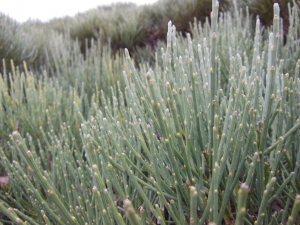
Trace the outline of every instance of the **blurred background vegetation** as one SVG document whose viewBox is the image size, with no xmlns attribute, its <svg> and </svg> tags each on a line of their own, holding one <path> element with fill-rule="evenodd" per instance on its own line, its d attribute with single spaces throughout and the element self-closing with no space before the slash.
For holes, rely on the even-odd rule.
<svg viewBox="0 0 300 225">
<path fill-rule="evenodd" d="M 114 56 L 121 50 L 121 54 L 124 48 L 128 48 L 134 59 L 137 67 L 142 61 L 146 61 L 150 63 L 154 61 L 153 54 L 154 51 L 164 45 L 167 30 L 165 25 L 171 20 L 176 25 L 177 31 L 181 32 L 184 37 L 190 32 L 190 24 L 196 19 L 201 22 L 208 20 L 211 10 L 211 0 L 158 0 L 155 4 L 142 6 L 137 6 L 131 3 L 120 3 L 96 8 L 80 14 L 74 17 L 57 18 L 45 23 L 37 21 L 30 21 L 20 24 L 4 14 L 0 14 L 0 59 L 6 59 L 5 67 L 10 70 L 10 60 L 12 59 L 16 65 L 22 66 L 22 62 L 26 61 L 30 69 L 37 71 L 42 72 L 46 65 L 54 67 L 53 57 L 51 57 L 53 48 L 53 41 L 63 36 L 70 40 L 64 41 L 79 42 L 81 54 L 86 55 L 87 48 L 91 48 L 91 39 L 97 40 L 100 45 L 109 45 L 111 49 L 111 55 Z M 273 16 L 273 6 L 274 2 L 278 2 L 281 10 L 280 12 L 284 27 L 284 33 L 287 34 L 289 25 L 288 15 L 289 15 L 288 3 L 300 4 L 298 1 L 288 0 L 220 0 L 220 13 L 233 10 L 235 5 L 246 13 L 246 7 L 255 22 L 257 15 L 266 27 L 272 26 Z M 0 71 L 3 72 L 4 65 L 0 64 Z"/>
</svg>

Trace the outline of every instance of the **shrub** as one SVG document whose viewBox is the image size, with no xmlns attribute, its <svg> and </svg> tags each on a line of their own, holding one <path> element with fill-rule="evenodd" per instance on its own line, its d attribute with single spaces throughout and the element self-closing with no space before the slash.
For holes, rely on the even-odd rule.
<svg viewBox="0 0 300 225">
<path fill-rule="evenodd" d="M 263 40 L 261 22 L 257 20 L 254 36 L 251 32 L 251 20 L 235 10 L 233 18 L 230 13 L 223 13 L 218 21 L 218 3 L 214 0 L 212 5 L 211 24 L 200 25 L 196 21 L 192 27 L 193 40 L 189 34 L 186 39 L 176 33 L 176 28 L 169 21 L 166 48 L 155 55 L 156 62 L 152 68 L 144 65 L 137 71 L 126 48 L 125 53 L 124 78 L 125 88 L 111 88 L 111 98 L 106 99 L 105 93 L 97 90 L 91 95 L 81 82 L 76 82 L 67 91 L 65 86 L 60 86 L 59 78 L 52 78 L 44 84 L 31 82 L 32 76 L 19 75 L 13 81 L 24 85 L 25 94 L 31 91 L 36 95 L 27 94 L 24 105 L 31 109 L 43 104 L 48 110 L 37 112 L 30 110 L 32 123 L 38 123 L 38 118 L 44 115 L 41 121 L 47 125 L 38 130 L 39 138 L 16 130 L 9 136 L 10 140 L 0 152 L 1 162 L 9 177 L 9 188 L 0 190 L 0 210 L 12 223 L 21 224 L 204 224 L 211 222 L 218 224 L 267 224 L 272 223 L 295 224 L 299 216 L 300 204 L 299 162 L 300 158 L 299 126 L 300 102 L 300 75 L 299 45 L 295 44 L 299 37 L 298 6 L 294 5 L 291 11 L 288 40 L 284 46 L 282 26 L 278 4 L 274 4 L 274 21 L 267 40 Z M 7 106 L 1 115 L 1 124 L 9 111 L 12 122 L 24 116 L 14 117 L 22 108 L 8 108 L 12 104 L 24 102 L 24 97 L 18 98 L 2 92 L 1 99 Z M 70 50 L 70 56 L 55 56 L 62 75 L 68 74 L 68 61 L 77 55 Z M 77 69 L 71 75 L 82 68 L 94 70 L 96 64 L 70 64 Z M 66 116 L 55 112 L 65 108 Z M 53 100 L 53 105 L 46 102 L 47 97 Z M 7 89 L 6 82 L 1 81 L 1 86 Z M 74 119 L 80 127 L 72 127 Z M 48 87 L 47 82 L 53 83 L 54 87 Z M 50 90 L 49 94 L 37 94 Z M 93 49 L 99 55 L 100 49 Z M 86 96 L 93 96 L 86 101 Z M 81 144 L 77 144 L 79 136 Z"/>
</svg>

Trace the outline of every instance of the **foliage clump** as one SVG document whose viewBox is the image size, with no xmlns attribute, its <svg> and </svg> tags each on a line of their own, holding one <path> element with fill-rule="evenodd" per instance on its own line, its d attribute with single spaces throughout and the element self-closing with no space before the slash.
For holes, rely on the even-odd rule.
<svg viewBox="0 0 300 225">
<path fill-rule="evenodd" d="M 300 157 L 300 80 L 299 9 L 296 3 L 289 6 L 289 32 L 285 35 L 278 4 L 273 5 L 273 26 L 264 33 L 259 18 L 253 26 L 249 12 L 244 16 L 235 4 L 232 12 L 219 13 L 219 3 L 213 0 L 210 19 L 203 23 L 196 20 L 190 26 L 191 34 L 181 35 L 169 21 L 166 37 L 166 44 L 152 56 L 153 64 L 143 60 L 137 69 L 127 49 L 111 58 L 112 49 L 108 46 L 103 46 L 99 38 L 89 40 L 83 56 L 79 40 L 71 41 L 70 34 L 51 33 L 57 39 L 47 42 L 46 55 L 50 63 L 45 65 L 41 74 L 37 74 L 24 63 L 23 68 L 16 68 L 12 63 L 12 72 L 6 71 L 0 77 L 0 106 L 1 168 L 8 175 L 9 185 L 0 189 L 0 221 L 17 224 L 209 224 L 295 224 L 299 219 L 300 203 L 299 163 Z"/>
</svg>

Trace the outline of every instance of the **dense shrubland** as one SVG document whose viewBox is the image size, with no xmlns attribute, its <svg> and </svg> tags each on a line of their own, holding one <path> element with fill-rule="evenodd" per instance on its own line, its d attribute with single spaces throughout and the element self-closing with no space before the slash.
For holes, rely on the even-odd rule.
<svg viewBox="0 0 300 225">
<path fill-rule="evenodd" d="M 153 6 L 141 7 L 116 5 L 111 8 L 101 8 L 73 18 L 59 19 L 45 24 L 31 21 L 21 25 L 2 15 L 1 20 L 7 32 L 0 32 L 1 54 L 4 58 L 0 83 L 0 104 L 1 173 L 9 178 L 8 183 L 2 184 L 0 191 L 0 202 L 1 222 L 9 224 L 206 224 L 210 221 L 219 224 L 295 224 L 299 220 L 300 200 L 300 139 L 299 135 L 300 95 L 300 43 L 299 6 L 295 3 L 283 6 L 285 11 L 281 12 L 278 4 L 272 4 L 273 17 L 272 27 L 263 27 L 259 19 L 253 20 L 253 2 L 249 2 L 249 11 L 238 10 L 242 3 L 223 2 L 221 6 L 214 0 L 204 11 L 212 11 L 209 19 L 198 18 L 190 22 L 190 27 L 180 24 L 179 18 L 189 21 L 188 13 L 201 2 L 189 0 L 185 10 L 178 10 L 183 7 L 163 0 Z M 165 44 L 160 30 L 163 22 L 167 25 L 168 13 L 173 16 L 174 25 L 168 21 Z M 176 31 L 177 24 L 182 33 Z"/>
<path fill-rule="evenodd" d="M 6 59 L 6 65 L 11 70 L 9 60 L 13 59 L 16 65 L 21 65 L 23 61 L 26 61 L 28 66 L 41 74 L 46 63 L 49 68 L 53 63 L 49 54 L 51 54 L 53 40 L 59 39 L 62 34 L 72 41 L 78 41 L 80 46 L 80 50 L 83 55 L 91 45 L 91 39 L 98 40 L 102 45 L 110 45 L 113 56 L 119 51 L 127 48 L 134 59 L 136 67 L 143 61 L 150 63 L 154 63 L 154 52 L 162 46 L 167 33 L 166 25 L 170 20 L 175 24 L 178 31 L 182 32 L 183 36 L 191 32 L 191 23 L 195 18 L 200 22 L 204 23 L 210 15 L 211 9 L 211 0 L 159 0 L 156 4 L 141 6 L 137 6 L 131 3 L 120 3 L 109 6 L 104 6 L 90 10 L 85 13 L 80 13 L 74 17 L 56 18 L 44 23 L 34 20 L 30 20 L 22 24 L 20 24 L 2 13 L 0 17 L 1 28 L 0 33 L 0 40 L 1 46 L 0 53 L 0 57 Z M 237 7 L 245 13 L 247 8 L 251 16 L 251 20 L 255 26 L 256 16 L 260 16 L 261 24 L 269 28 L 273 22 L 273 4 L 277 1 L 273 0 L 237 0 Z M 288 3 L 292 4 L 294 0 L 280 0 L 280 17 L 283 18 L 283 30 L 285 36 L 289 26 L 289 16 Z M 230 11 L 234 13 L 234 5 L 232 0 L 221 0 L 219 8 L 219 13 Z M 0 70 L 4 70 L 1 63 Z M 12 45 L 14 49 L 9 49 Z"/>
</svg>

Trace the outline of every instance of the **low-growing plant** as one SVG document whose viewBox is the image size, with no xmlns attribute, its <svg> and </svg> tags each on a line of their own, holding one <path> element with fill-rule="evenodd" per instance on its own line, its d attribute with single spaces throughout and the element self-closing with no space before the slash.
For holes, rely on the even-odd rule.
<svg viewBox="0 0 300 225">
<path fill-rule="evenodd" d="M 299 19 L 299 8 L 294 4 L 290 11 L 290 24 L 287 41 L 284 45 L 282 26 L 278 4 L 274 4 L 273 26 L 267 40 L 263 40 L 261 24 L 258 18 L 253 36 L 249 16 L 244 17 L 236 8 L 232 17 L 229 12 L 218 16 L 218 2 L 213 0 L 211 18 L 204 26 L 195 22 L 191 29 L 194 39 L 188 33 L 186 40 L 178 34 L 174 25 L 168 22 L 167 45 L 155 54 L 155 64 L 151 67 L 143 64 L 137 71 L 126 48 L 123 78 L 125 88 L 111 87 L 111 98 L 106 99 L 106 94 L 94 88 L 94 94 L 90 95 L 81 83 L 75 83 L 67 93 L 63 91 L 58 78 L 52 78 L 53 88 L 39 83 L 17 90 L 37 90 L 32 98 L 26 94 L 28 108 L 35 109 L 37 101 L 43 103 L 49 109 L 28 116 L 33 123 L 41 122 L 48 124 L 37 131 L 38 137 L 15 130 L 8 135 L 10 139 L 0 151 L 1 164 L 9 176 L 9 188 L 0 190 L 0 211 L 10 223 L 19 224 L 202 224 L 294 224 L 298 222 L 300 206 L 299 164 L 300 160 L 300 90 L 300 72 L 299 45 L 295 42 L 300 38 Z M 2 119 L 10 112 L 9 119 L 23 118 L 21 108 L 9 108 L 10 105 L 22 102 L 23 98 L 1 94 L 1 101 L 6 103 L 6 110 L 0 115 Z M 57 67 L 62 76 L 68 74 L 68 62 L 77 55 L 71 51 L 70 56 L 55 56 Z M 28 71 L 23 75 L 18 74 L 11 82 L 28 83 L 32 77 Z M 93 63 L 72 65 L 75 69 L 69 75 L 76 74 L 77 70 L 90 68 L 93 72 Z M 63 107 L 68 115 L 64 118 L 54 112 Z M 89 104 L 83 104 L 85 96 L 92 96 Z M 1 82 L 2 87 L 7 89 L 6 82 Z M 99 54 L 100 49 L 95 48 L 94 54 Z M 71 127 L 74 120 L 79 127 Z M 76 144 L 80 135 L 81 145 Z M 41 79 L 50 79 L 45 75 Z"/>
<path fill-rule="evenodd" d="M 96 112 L 90 108 L 100 108 L 104 101 L 113 101 L 110 94 L 112 86 L 117 91 L 124 90 L 124 81 L 120 80 L 123 71 L 126 67 L 124 59 L 118 54 L 112 59 L 109 47 L 101 47 L 99 43 L 92 42 L 91 48 L 87 50 L 85 60 L 80 51 L 80 46 L 78 42 L 71 44 L 68 38 L 61 35 L 50 41 L 51 51 L 47 59 L 53 63 L 44 69 L 43 74 L 38 75 L 28 69 L 26 62 L 24 65 L 25 71 L 21 73 L 19 68 L 12 63 L 13 73 L 4 73 L 0 78 L 0 85 L 1 91 L 0 96 L 1 102 L 0 109 L 0 135 L 3 147 L 6 149 L 9 134 L 17 129 L 23 137 L 28 133 L 33 137 L 36 146 L 36 140 L 41 140 L 40 128 L 46 133 L 51 130 L 58 135 L 62 123 L 66 122 L 72 129 L 76 138 L 76 146 L 81 144 L 78 131 L 81 122 L 74 113 L 75 109 L 73 103 L 75 102 L 83 117 L 87 119 Z M 100 92 L 106 93 L 104 98 L 100 98 Z M 47 123 L 47 118 L 51 118 L 51 125 Z"/>
</svg>

